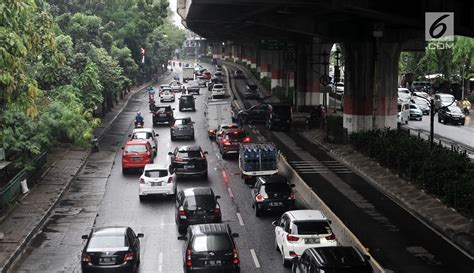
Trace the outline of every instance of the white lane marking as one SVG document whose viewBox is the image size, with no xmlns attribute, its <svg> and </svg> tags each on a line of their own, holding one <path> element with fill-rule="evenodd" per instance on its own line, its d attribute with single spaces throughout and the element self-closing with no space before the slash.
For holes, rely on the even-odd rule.
<svg viewBox="0 0 474 273">
<path fill-rule="evenodd" d="M 264 140 L 266 139 L 261 136 L 257 136 L 257 139 L 262 142 L 266 141 Z"/>
<path fill-rule="evenodd" d="M 241 215 L 238 211 L 237 213 L 237 217 L 239 221 L 239 224 L 242 226 L 244 226 L 244 223 Z"/>
<path fill-rule="evenodd" d="M 254 249 L 250 249 L 250 250 L 254 263 L 256 267 L 256 268 L 260 268 L 260 264 L 257 257 L 255 252 Z"/>
<path fill-rule="evenodd" d="M 159 253 L 158 266 L 158 272 L 162 272 L 163 258 L 163 253 L 161 252 Z"/>
<path fill-rule="evenodd" d="M 231 188 L 227 188 L 229 194 L 232 199 L 234 198 L 234 196 Z"/>
</svg>

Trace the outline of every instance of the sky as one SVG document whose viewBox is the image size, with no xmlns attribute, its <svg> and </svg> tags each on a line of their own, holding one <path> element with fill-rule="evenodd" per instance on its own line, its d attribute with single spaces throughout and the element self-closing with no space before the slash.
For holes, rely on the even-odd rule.
<svg viewBox="0 0 474 273">
<path fill-rule="evenodd" d="M 173 14 L 171 20 L 172 18 L 172 22 L 179 27 L 179 28 L 184 29 L 184 27 L 181 23 L 181 18 L 177 13 L 177 1 L 179 0 L 169 0 L 170 6 L 170 8 Z"/>
</svg>

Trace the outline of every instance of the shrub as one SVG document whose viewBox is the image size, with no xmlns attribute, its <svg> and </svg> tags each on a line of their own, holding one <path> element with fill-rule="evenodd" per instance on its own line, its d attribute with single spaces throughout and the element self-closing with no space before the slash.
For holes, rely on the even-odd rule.
<svg viewBox="0 0 474 273">
<path fill-rule="evenodd" d="M 267 90 L 271 90 L 271 78 L 267 77 L 264 77 L 260 79 L 260 81 L 263 87 Z"/>
</svg>

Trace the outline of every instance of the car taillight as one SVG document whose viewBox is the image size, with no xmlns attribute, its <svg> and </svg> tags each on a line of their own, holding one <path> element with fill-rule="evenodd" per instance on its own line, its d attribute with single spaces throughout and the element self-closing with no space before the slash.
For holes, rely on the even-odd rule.
<svg viewBox="0 0 474 273">
<path fill-rule="evenodd" d="M 81 259 L 82 262 L 91 262 L 92 260 L 90 255 L 83 253 Z"/>
<path fill-rule="evenodd" d="M 212 129 L 211 129 L 207 131 L 210 133 L 213 134 L 217 133 L 216 132 L 216 130 Z"/>
<path fill-rule="evenodd" d="M 300 238 L 293 235 L 289 234 L 287 236 L 287 241 L 290 242 L 297 242 L 299 239 Z"/>
<path fill-rule="evenodd" d="M 262 201 L 264 200 L 264 198 L 261 194 L 257 194 L 256 197 L 256 201 L 259 201 L 257 202 Z"/>
<path fill-rule="evenodd" d="M 145 184 L 145 182 L 144 178 L 140 178 L 140 184 Z"/>
<path fill-rule="evenodd" d="M 293 193 L 291 193 L 288 198 L 288 200 L 295 200 L 295 194 Z"/>
<path fill-rule="evenodd" d="M 192 250 L 188 248 L 186 251 L 186 266 L 188 267 L 192 267 Z"/>
<path fill-rule="evenodd" d="M 334 234 L 332 234 L 330 235 L 325 237 L 326 240 L 335 240 L 336 239 Z"/>
<path fill-rule="evenodd" d="M 169 177 L 167 182 L 168 184 L 172 183 L 173 179 L 172 177 Z"/>
<path fill-rule="evenodd" d="M 174 160 L 176 162 L 183 162 L 183 159 L 179 157 L 175 157 Z"/>
<path fill-rule="evenodd" d="M 134 259 L 134 253 L 131 252 L 127 253 L 124 257 L 124 261 L 130 261 Z"/>
<path fill-rule="evenodd" d="M 234 265 L 238 265 L 239 263 L 239 261 L 237 249 L 234 248 L 233 251 L 233 263 Z"/>
<path fill-rule="evenodd" d="M 250 137 L 245 137 L 247 138 L 244 138 L 243 142 L 248 143 L 251 141 Z"/>
<path fill-rule="evenodd" d="M 294 251 L 290 251 L 289 253 L 290 257 L 296 257 L 297 255 Z"/>
<path fill-rule="evenodd" d="M 230 141 L 228 139 L 224 139 L 223 142 L 224 145 L 230 145 Z"/>
<path fill-rule="evenodd" d="M 180 207 L 179 207 L 178 211 L 178 215 L 183 216 L 184 216 L 185 218 L 186 214 L 182 206 Z"/>
<path fill-rule="evenodd" d="M 221 212 L 220 208 L 218 204 L 217 203 L 214 209 L 214 214 L 216 214 L 216 215 L 221 213 Z"/>
</svg>

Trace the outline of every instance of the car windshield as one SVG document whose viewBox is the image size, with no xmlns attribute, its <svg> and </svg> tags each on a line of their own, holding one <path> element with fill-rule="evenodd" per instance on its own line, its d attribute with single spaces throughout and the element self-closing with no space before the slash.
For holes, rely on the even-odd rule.
<svg viewBox="0 0 474 273">
<path fill-rule="evenodd" d="M 201 158 L 201 152 L 199 151 L 180 151 L 179 153 L 179 157 L 184 158 Z"/>
<path fill-rule="evenodd" d="M 125 151 L 127 152 L 134 153 L 140 153 L 147 152 L 147 149 L 145 145 L 128 145 L 125 147 Z"/>
<path fill-rule="evenodd" d="M 116 248 L 127 247 L 128 243 L 124 235 L 94 235 L 90 240 L 88 247 L 89 249 L 100 248 Z"/>
<path fill-rule="evenodd" d="M 227 138 L 231 140 L 240 140 L 246 137 L 246 134 L 242 132 L 232 132 L 227 134 Z"/>
<path fill-rule="evenodd" d="M 150 132 L 138 132 L 133 134 L 132 139 L 151 139 L 152 137 L 152 133 Z"/>
<path fill-rule="evenodd" d="M 160 107 L 156 108 L 157 113 L 158 112 L 163 112 L 161 113 L 168 111 L 172 110 L 171 109 L 164 107 Z"/>
<path fill-rule="evenodd" d="M 289 194 L 291 193 L 291 189 L 289 185 L 285 183 L 269 183 L 271 184 L 266 184 L 263 186 L 262 186 L 267 193 L 280 193 Z"/>
<path fill-rule="evenodd" d="M 151 170 L 145 171 L 145 175 L 146 177 L 155 178 L 165 177 L 168 176 L 168 170 L 164 169 L 159 169 L 161 170 Z"/>
<path fill-rule="evenodd" d="M 198 208 L 207 210 L 209 209 L 213 209 L 216 205 L 214 197 L 211 195 L 194 195 L 190 196 L 187 196 L 184 203 L 184 207 L 188 209 L 192 209 L 193 210 Z"/>
<path fill-rule="evenodd" d="M 445 102 L 450 103 L 454 101 L 453 97 L 447 96 L 441 96 L 440 98 L 442 102 Z"/>
<path fill-rule="evenodd" d="M 462 114 L 460 113 L 462 113 L 460 109 L 461 108 L 455 107 L 448 107 L 449 112 L 454 113 Z"/>
<path fill-rule="evenodd" d="M 298 221 L 293 223 L 296 228 L 295 229 L 294 234 L 306 235 L 317 234 L 331 234 L 332 232 L 328 222 L 324 221 Z"/>
<path fill-rule="evenodd" d="M 163 92 L 164 95 L 168 95 L 173 94 L 169 91 L 167 90 Z"/>
<path fill-rule="evenodd" d="M 282 117 L 289 116 L 291 111 L 290 107 L 281 106 L 279 107 L 273 107 L 271 112 L 277 115 Z"/>
<path fill-rule="evenodd" d="M 249 85 L 248 88 L 249 91 L 256 91 L 258 88 L 258 86 L 256 85 Z"/>
<path fill-rule="evenodd" d="M 187 125 L 192 124 L 192 121 L 189 119 L 176 119 L 174 123 L 176 125 Z"/>
<path fill-rule="evenodd" d="M 186 101 L 190 101 L 194 99 L 193 98 L 192 96 L 182 96 L 181 95 L 180 100 Z"/>
<path fill-rule="evenodd" d="M 410 99 L 410 95 L 406 93 L 402 92 L 398 92 L 398 94 L 399 98 L 406 99 Z"/>
<path fill-rule="evenodd" d="M 227 251 L 232 250 L 232 245 L 229 237 L 225 234 L 217 234 L 215 235 L 203 235 L 195 237 L 192 243 L 192 247 L 193 251 L 197 252 L 218 251 Z"/>
</svg>

